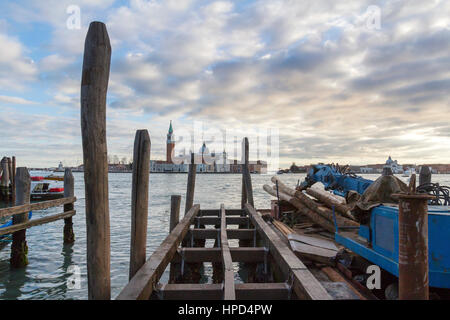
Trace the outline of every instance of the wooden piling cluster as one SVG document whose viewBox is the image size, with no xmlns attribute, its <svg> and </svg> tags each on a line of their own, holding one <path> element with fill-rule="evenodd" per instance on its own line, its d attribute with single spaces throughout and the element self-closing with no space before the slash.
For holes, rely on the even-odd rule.
<svg viewBox="0 0 450 320">
<path fill-rule="evenodd" d="M 0 182 L 0 200 L 7 202 L 15 203 L 15 187 L 16 165 L 16 159 L 14 155 L 12 158 L 8 157 L 3 157 L 0 163 L 0 173 L 1 177 Z"/>
<path fill-rule="evenodd" d="M 0 236 L 12 234 L 12 242 L 10 263 L 13 268 L 20 268 L 28 265 L 28 257 L 27 259 L 28 248 L 26 238 L 26 229 L 40 225 L 63 219 L 65 220 L 63 235 L 64 243 L 74 243 L 74 238 L 72 223 L 72 216 L 76 214 L 73 203 L 77 200 L 74 196 L 74 181 L 70 169 L 66 169 L 64 178 L 65 194 L 65 198 L 34 203 L 30 203 L 30 189 L 31 179 L 27 167 L 19 167 L 15 176 L 15 189 L 16 197 L 15 206 L 6 208 L 0 209 L 0 218 L 12 217 L 13 225 L 0 229 Z M 64 210 L 62 213 L 49 215 L 41 218 L 34 218 L 29 221 L 29 211 L 41 210 L 64 205 Z"/>
</svg>

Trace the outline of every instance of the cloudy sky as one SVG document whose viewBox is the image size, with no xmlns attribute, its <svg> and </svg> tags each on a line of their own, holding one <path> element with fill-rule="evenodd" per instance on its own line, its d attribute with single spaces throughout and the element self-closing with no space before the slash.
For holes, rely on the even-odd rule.
<svg viewBox="0 0 450 320">
<path fill-rule="evenodd" d="M 135 129 L 147 128 L 152 136 L 152 159 L 165 158 L 165 141 L 169 120 L 173 120 L 175 133 L 192 129 L 195 120 L 220 130 L 227 130 L 241 134 L 263 128 L 279 129 L 280 165 L 286 166 L 293 162 L 307 164 L 320 161 L 358 164 L 383 162 L 389 154 L 402 163 L 425 163 L 450 162 L 450 1 L 282 1 L 276 0 L 218 1 L 172 0 L 167 1 L 121 0 L 33 0 L 11 1 L 1 0 L 0 5 L 0 155 L 17 155 L 19 166 L 56 166 L 59 160 L 70 166 L 81 163 L 82 156 L 79 111 L 79 98 L 84 39 L 90 22 L 96 20 L 106 22 L 113 50 L 107 113 L 108 153 L 120 157 L 131 157 Z M 76 8 L 80 9 L 79 29 Z"/>
</svg>

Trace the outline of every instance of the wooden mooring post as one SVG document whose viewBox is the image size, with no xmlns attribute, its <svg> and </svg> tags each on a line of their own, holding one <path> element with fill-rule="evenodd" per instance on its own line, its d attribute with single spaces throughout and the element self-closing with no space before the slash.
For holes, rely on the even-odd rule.
<svg viewBox="0 0 450 320">
<path fill-rule="evenodd" d="M 428 166 L 422 166 L 420 170 L 419 181 L 419 185 L 427 184 L 431 183 L 432 172 Z"/>
<path fill-rule="evenodd" d="M 133 162 L 132 189 L 131 239 L 130 254 L 130 261 L 129 278 L 130 280 L 146 261 L 147 222 L 148 220 L 148 205 L 149 183 L 150 161 L 151 141 L 147 130 L 137 130 L 134 143 Z"/>
<path fill-rule="evenodd" d="M 173 229 L 177 226 L 179 222 L 180 214 L 181 196 L 179 195 L 172 195 L 171 198 L 171 207 L 170 216 L 169 229 L 169 233 L 171 233 Z M 180 264 L 178 263 L 171 262 L 170 265 L 169 279 L 169 283 L 175 283 L 176 279 L 178 276 L 180 272 Z"/>
<path fill-rule="evenodd" d="M 110 69 L 111 51 L 110 42 L 106 27 L 102 22 L 91 22 L 85 41 L 81 88 L 81 124 L 83 151 L 86 204 L 87 248 L 88 299 L 110 299 L 110 232 L 108 186 L 107 141 L 106 136 L 106 99 Z"/>
<path fill-rule="evenodd" d="M 8 162 L 8 158 L 4 157 L 3 157 L 0 163 L 1 167 L 2 174 L 0 182 L 0 199 L 9 200 L 9 173 Z"/>
<path fill-rule="evenodd" d="M 242 142 L 243 163 L 242 166 L 242 191 L 241 206 L 243 210 L 248 202 L 254 208 L 253 192 L 250 172 L 249 167 L 249 142 L 247 137 L 245 137 Z M 256 263 L 245 263 L 241 266 L 247 270 L 247 277 L 249 282 L 255 282 L 257 265 Z M 238 241 L 240 247 L 249 247 L 253 245 L 252 242 L 256 241 L 256 239 L 252 240 L 242 239 Z M 240 224 L 238 229 L 247 229 L 249 226 Z M 246 211 L 242 211 L 244 216 Z"/>
<path fill-rule="evenodd" d="M 28 248 L 26 240 L 26 229 L 22 229 L 13 233 L 12 239 L 11 254 L 10 262 L 12 268 L 20 268 L 25 266 L 28 264 L 28 260 L 27 256 L 28 252 Z M 16 206 L 25 205 L 30 203 L 30 192 L 31 178 L 28 171 L 27 167 L 17 167 L 16 184 Z M 13 225 L 14 225 L 26 222 L 28 219 L 28 212 L 24 212 L 13 216 Z"/>
<path fill-rule="evenodd" d="M 244 186 L 247 203 L 251 204 L 254 208 L 253 192 L 250 173 L 249 168 L 249 144 L 248 139 L 246 136 L 242 141 L 243 147 L 242 149 L 244 153 L 244 164 L 242 165 L 243 183 L 244 181 L 243 186 Z M 243 198 L 242 202 L 243 200 L 244 202 L 244 196 Z"/>
<path fill-rule="evenodd" d="M 64 176 L 64 198 L 74 197 L 74 178 L 72 172 L 70 168 L 66 168 Z M 71 244 L 75 242 L 75 236 L 73 230 L 73 224 L 72 217 L 64 218 L 64 232 L 63 230 L 64 242 L 66 244 Z M 64 212 L 68 212 L 74 210 L 74 203 L 69 203 L 64 205 Z"/>
<path fill-rule="evenodd" d="M 196 172 L 197 166 L 195 162 L 195 157 L 194 153 L 191 153 L 191 162 L 189 166 L 188 180 L 187 184 L 186 199 L 185 210 L 185 214 L 188 212 L 193 205 L 194 200 L 195 186 Z"/>
</svg>

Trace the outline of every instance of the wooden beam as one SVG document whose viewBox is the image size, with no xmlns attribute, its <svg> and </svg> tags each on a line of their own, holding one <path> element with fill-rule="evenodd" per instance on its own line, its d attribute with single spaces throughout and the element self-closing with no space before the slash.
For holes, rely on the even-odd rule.
<svg viewBox="0 0 450 320">
<path fill-rule="evenodd" d="M 131 279 L 137 271 L 145 263 L 146 259 L 147 228 L 148 214 L 149 175 L 150 169 L 150 157 L 151 141 L 147 130 L 137 130 L 135 136 L 133 156 L 132 190 L 131 213 L 131 233 L 130 256 L 129 279 Z"/>
<path fill-rule="evenodd" d="M 212 216 L 219 217 L 220 215 L 220 210 L 218 209 L 203 209 L 201 210 L 200 211 L 199 216 L 204 216 L 202 217 L 208 216 Z M 244 212 L 244 210 L 240 209 L 226 209 L 225 211 L 227 216 L 242 216 Z"/>
<path fill-rule="evenodd" d="M 239 300 L 286 300 L 290 299 L 290 288 L 287 283 L 281 282 L 283 283 L 240 283 L 236 284 L 236 299 Z"/>
<path fill-rule="evenodd" d="M 222 261 L 224 272 L 224 294 L 223 296 L 224 300 L 234 300 L 236 299 L 234 283 L 234 272 L 232 260 L 230 250 L 228 243 L 227 230 L 226 216 L 224 204 L 221 204 L 221 216 L 220 241 L 222 257 Z"/>
<path fill-rule="evenodd" d="M 164 284 L 159 290 L 160 295 L 163 300 L 182 300 L 187 298 L 188 296 L 190 300 L 220 300 L 223 295 L 223 284 Z M 236 298 L 239 300 L 285 300 L 289 299 L 289 295 L 290 287 L 285 283 L 240 283 L 235 285 Z"/>
<path fill-rule="evenodd" d="M 42 210 L 62 205 L 73 203 L 76 201 L 76 197 L 67 197 L 58 199 L 39 202 L 30 204 L 29 203 L 12 207 L 4 208 L 0 209 L 0 217 L 2 218 L 19 214 L 23 213 L 27 213 L 30 211 L 38 210 Z"/>
<path fill-rule="evenodd" d="M 265 240 L 270 252 L 277 262 L 284 273 L 287 279 L 292 278 L 293 282 L 293 288 L 295 292 L 300 299 L 324 300 L 331 300 L 331 297 L 320 283 L 311 273 L 301 261 L 283 242 L 282 240 L 270 227 L 262 218 L 251 205 L 246 204 L 245 208 L 251 220 L 261 236 Z"/>
<path fill-rule="evenodd" d="M 194 239 L 217 239 L 218 233 L 219 235 L 219 230 L 215 229 L 190 229 L 186 235 L 186 239 L 190 239 L 193 234 Z M 255 229 L 227 229 L 227 233 L 228 239 L 241 239 L 250 240 L 254 238 Z"/>
<path fill-rule="evenodd" d="M 85 41 L 82 72 L 81 93 L 81 125 L 85 187 L 87 250 L 88 299 L 110 300 L 110 289 L 110 230 L 108 184 L 107 142 L 106 129 L 106 102 L 111 60 L 111 45 L 105 24 L 98 22 L 91 22 Z"/>
<path fill-rule="evenodd" d="M 219 225 L 221 220 L 219 217 L 196 217 L 193 222 L 196 226 L 197 224 L 204 225 Z M 230 217 L 226 217 L 227 226 L 228 225 L 234 225 L 245 224 L 249 221 L 249 217 L 242 217 L 232 216 Z"/>
<path fill-rule="evenodd" d="M 194 205 L 188 212 L 180 222 L 172 231 L 161 244 L 125 287 L 121 292 L 116 299 L 119 300 L 145 300 L 149 299 L 154 287 L 170 262 L 176 253 L 179 245 L 185 236 L 192 221 L 199 211 L 200 205 Z"/>
<path fill-rule="evenodd" d="M 181 262 L 183 256 L 186 262 L 221 262 L 221 248 L 180 248 L 174 256 L 172 262 Z M 262 247 L 246 247 L 248 248 L 231 247 L 230 252 L 233 262 L 263 262 L 266 253 L 266 249 Z"/>
<path fill-rule="evenodd" d="M 72 211 L 68 211 L 61 213 L 49 216 L 44 217 L 42 218 L 29 220 L 25 222 L 16 224 L 13 225 L 5 228 L 0 229 L 0 235 L 3 235 L 13 233 L 22 230 L 28 229 L 28 228 L 40 225 L 67 218 L 71 217 L 76 214 L 76 210 L 70 210 Z"/>
<path fill-rule="evenodd" d="M 223 296 L 223 284 L 164 284 L 159 290 L 160 295 L 163 300 L 184 300 L 188 297 L 189 300 L 221 300 Z"/>
</svg>

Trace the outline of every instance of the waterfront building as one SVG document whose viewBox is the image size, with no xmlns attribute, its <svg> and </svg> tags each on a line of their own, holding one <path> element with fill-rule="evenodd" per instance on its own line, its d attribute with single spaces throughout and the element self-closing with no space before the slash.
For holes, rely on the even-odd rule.
<svg viewBox="0 0 450 320">
<path fill-rule="evenodd" d="M 385 164 L 385 167 L 389 167 L 391 168 L 393 173 L 396 174 L 403 173 L 403 166 L 402 166 L 399 164 L 398 164 L 397 160 L 392 160 L 391 156 L 390 155 Z"/>
</svg>

